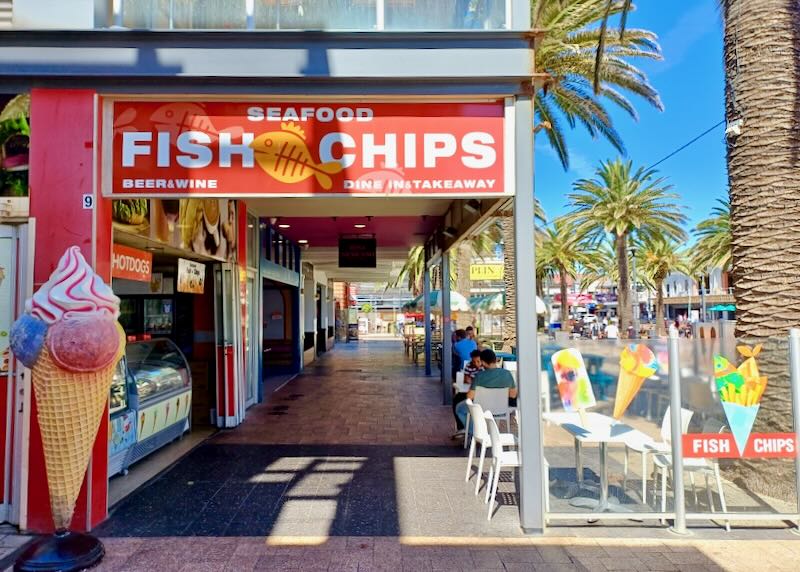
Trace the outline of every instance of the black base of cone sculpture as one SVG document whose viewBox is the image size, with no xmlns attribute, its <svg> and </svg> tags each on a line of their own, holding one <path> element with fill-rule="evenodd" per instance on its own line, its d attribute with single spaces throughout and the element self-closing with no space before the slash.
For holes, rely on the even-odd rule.
<svg viewBox="0 0 800 572">
<path fill-rule="evenodd" d="M 16 561 L 14 567 L 14 572 L 35 572 L 48 571 L 75 572 L 93 567 L 101 561 L 105 553 L 103 545 L 100 540 L 88 534 L 61 530 L 49 536 L 44 536 L 28 546 Z"/>
</svg>

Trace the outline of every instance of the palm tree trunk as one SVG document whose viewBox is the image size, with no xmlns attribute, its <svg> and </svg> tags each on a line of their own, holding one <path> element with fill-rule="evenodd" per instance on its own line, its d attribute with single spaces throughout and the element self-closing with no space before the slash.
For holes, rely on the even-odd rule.
<svg viewBox="0 0 800 572">
<path fill-rule="evenodd" d="M 800 299 L 796 294 L 800 276 L 800 179 L 796 176 L 800 157 L 800 4 L 783 0 L 728 0 L 724 2 L 725 16 L 726 118 L 729 126 L 741 119 L 741 135 L 728 137 L 728 167 L 731 203 L 733 270 L 737 317 L 737 336 L 763 338 L 786 334 L 789 328 L 800 326 Z"/>
<path fill-rule="evenodd" d="M 503 275 L 505 290 L 504 320 L 503 331 L 503 351 L 510 352 L 512 347 L 516 347 L 516 294 L 515 271 L 515 259 L 516 255 L 513 218 L 510 216 L 502 216 L 501 221 L 501 228 L 504 245 L 504 275 Z"/>
<path fill-rule="evenodd" d="M 614 244 L 617 261 L 619 278 L 617 314 L 619 323 L 620 337 L 626 337 L 628 329 L 631 311 L 630 304 L 630 286 L 628 266 L 627 235 L 615 236 Z"/>
<path fill-rule="evenodd" d="M 656 290 L 656 310 L 655 314 L 656 324 L 656 332 L 658 336 L 666 336 L 666 330 L 664 320 L 663 281 L 663 279 L 657 279 L 655 284 Z"/>
<path fill-rule="evenodd" d="M 456 291 L 465 297 L 469 301 L 471 288 L 470 275 L 470 267 L 472 259 L 472 248 L 467 242 L 463 242 L 458 248 L 457 252 L 456 269 Z M 460 320 L 459 327 L 465 327 L 471 323 L 471 314 L 466 312 L 459 313 Z"/>
<path fill-rule="evenodd" d="M 561 305 L 561 312 L 560 327 L 561 331 L 568 331 L 569 326 L 570 306 L 568 301 L 566 271 L 562 266 L 559 270 Z"/>
<path fill-rule="evenodd" d="M 783 0 L 725 0 L 723 6 L 725 19 L 724 54 L 726 77 L 726 119 L 729 127 L 740 121 L 740 134 L 728 136 L 728 170 L 730 191 L 734 294 L 736 303 L 736 338 L 767 340 L 759 362 L 762 372 L 769 380 L 756 425 L 758 431 L 780 431 L 792 417 L 788 371 L 783 338 L 790 328 L 800 326 L 800 299 L 796 294 L 800 276 L 800 178 L 796 175 L 800 158 L 800 4 Z M 771 470 L 768 484 L 754 471 L 740 476 L 752 489 L 767 493 L 782 480 L 791 481 L 791 473 L 788 466 L 783 474 Z"/>
</svg>

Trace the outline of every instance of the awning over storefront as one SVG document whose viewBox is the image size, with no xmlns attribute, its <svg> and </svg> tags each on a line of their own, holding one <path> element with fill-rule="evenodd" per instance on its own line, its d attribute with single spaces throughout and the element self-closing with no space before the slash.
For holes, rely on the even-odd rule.
<svg viewBox="0 0 800 572">
<path fill-rule="evenodd" d="M 464 296 L 456 292 L 450 291 L 451 303 L 451 311 L 462 311 L 467 312 L 471 310 L 471 306 Z M 424 301 L 421 294 L 402 307 L 402 311 L 424 311 Z M 431 291 L 431 309 L 441 311 L 441 302 L 440 291 Z"/>
<path fill-rule="evenodd" d="M 478 296 L 474 296 L 470 297 L 470 304 L 474 312 L 491 313 L 503 313 L 505 306 L 505 296 L 503 292 L 499 292 L 493 294 Z M 546 311 L 546 307 L 543 301 L 537 295 L 536 300 L 536 310 L 537 314 L 544 314 Z"/>
<path fill-rule="evenodd" d="M 736 310 L 736 306 L 732 304 L 720 304 L 709 307 L 709 311 L 722 312 L 732 312 Z"/>
</svg>

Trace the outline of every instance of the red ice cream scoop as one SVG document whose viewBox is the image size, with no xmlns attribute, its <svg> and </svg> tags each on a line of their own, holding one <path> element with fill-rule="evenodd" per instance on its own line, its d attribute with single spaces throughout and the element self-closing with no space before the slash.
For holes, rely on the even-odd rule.
<svg viewBox="0 0 800 572">
<path fill-rule="evenodd" d="M 92 317 L 72 317 L 63 319 L 51 325 L 47 335 L 47 345 L 53 361 L 62 369 L 73 372 L 93 372 L 104 368 L 111 364 L 118 355 L 120 344 L 120 334 L 114 319 Z"/>
</svg>

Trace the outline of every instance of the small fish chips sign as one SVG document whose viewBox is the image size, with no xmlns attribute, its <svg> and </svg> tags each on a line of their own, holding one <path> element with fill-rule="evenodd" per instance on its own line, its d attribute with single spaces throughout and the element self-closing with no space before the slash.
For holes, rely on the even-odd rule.
<svg viewBox="0 0 800 572">
<path fill-rule="evenodd" d="M 492 196 L 513 193 L 511 182 L 504 177 L 505 163 L 510 158 L 503 145 L 508 135 L 504 126 L 505 107 L 502 101 L 483 103 L 368 104 L 285 103 L 104 100 L 103 105 L 103 194 L 108 197 L 277 196 L 344 195 L 359 196 L 418 195 L 433 196 Z"/>
</svg>

